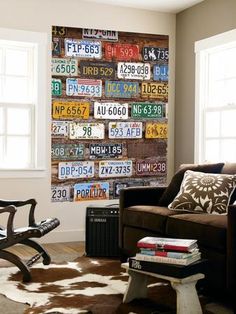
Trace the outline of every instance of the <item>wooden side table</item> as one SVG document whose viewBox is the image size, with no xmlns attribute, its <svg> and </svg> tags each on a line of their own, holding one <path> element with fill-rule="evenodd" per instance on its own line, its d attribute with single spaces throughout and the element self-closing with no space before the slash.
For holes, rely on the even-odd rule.
<svg viewBox="0 0 236 314">
<path fill-rule="evenodd" d="M 177 278 L 159 274 L 129 268 L 129 264 L 124 262 L 121 266 L 125 269 L 129 275 L 129 279 L 127 288 L 123 298 L 123 303 L 127 303 L 131 301 L 136 298 L 147 298 L 147 293 L 148 277 L 151 276 L 152 277 L 166 280 L 170 282 L 177 295 L 177 314 L 202 314 L 202 309 L 199 300 L 197 292 L 195 287 L 198 280 L 206 277 L 201 273 L 197 273 L 193 275 L 183 278 Z"/>
</svg>

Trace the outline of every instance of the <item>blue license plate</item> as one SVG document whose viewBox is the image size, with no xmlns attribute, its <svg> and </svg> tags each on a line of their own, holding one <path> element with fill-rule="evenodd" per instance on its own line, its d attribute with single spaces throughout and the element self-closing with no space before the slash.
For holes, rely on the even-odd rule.
<svg viewBox="0 0 236 314">
<path fill-rule="evenodd" d="M 168 73 L 169 75 L 168 65 L 161 65 L 157 64 L 153 66 L 153 79 L 156 81 L 168 81 Z"/>
<path fill-rule="evenodd" d="M 113 81 L 106 81 L 105 84 L 105 95 L 106 97 L 125 98 L 133 98 L 138 96 L 139 94 L 139 83 L 135 82 L 114 81 Z"/>
</svg>

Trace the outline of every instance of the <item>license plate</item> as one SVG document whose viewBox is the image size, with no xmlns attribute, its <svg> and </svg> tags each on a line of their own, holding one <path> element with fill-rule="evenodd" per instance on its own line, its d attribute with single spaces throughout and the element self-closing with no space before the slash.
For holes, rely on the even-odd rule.
<svg viewBox="0 0 236 314">
<path fill-rule="evenodd" d="M 168 80 L 169 73 L 168 66 L 168 65 L 155 64 L 153 67 L 153 79 L 156 81 L 163 81 L 167 82 Z"/>
<path fill-rule="evenodd" d="M 106 97 L 125 98 L 133 98 L 138 96 L 139 94 L 139 83 L 133 82 L 113 81 L 105 81 L 105 95 Z"/>
<path fill-rule="evenodd" d="M 147 82 L 149 83 L 143 82 L 142 81 L 141 90 L 141 95 L 142 97 L 155 98 L 166 98 L 168 95 L 168 85 L 163 83 Z"/>
<path fill-rule="evenodd" d="M 124 181 L 114 182 L 113 187 L 113 197 L 119 197 L 120 193 L 120 190 L 126 188 L 126 187 L 139 186 L 144 186 L 144 181 L 139 181 L 136 180 L 132 181 L 128 181 L 122 182 Z"/>
<path fill-rule="evenodd" d="M 52 108 L 52 115 L 54 119 L 74 118 L 83 119 L 88 119 L 89 115 L 89 111 L 90 103 L 88 102 L 69 102 L 63 101 L 59 102 L 54 100 Z"/>
<path fill-rule="evenodd" d="M 62 94 L 62 83 L 60 79 L 52 79 L 51 82 L 51 88 L 52 96 L 61 96 Z"/>
<path fill-rule="evenodd" d="M 137 160 L 136 163 L 136 175 L 145 176 L 153 176 L 166 174 L 166 161 L 160 161 L 155 159 L 151 160 L 149 159 L 145 159 L 147 160 Z"/>
<path fill-rule="evenodd" d="M 54 58 L 52 58 L 52 63 L 51 74 L 55 76 L 57 75 L 62 76 L 77 76 L 78 74 L 78 60 L 76 59 L 55 58 Z"/>
<path fill-rule="evenodd" d="M 80 75 L 84 77 L 92 78 L 105 79 L 113 79 L 115 78 L 115 74 L 116 64 L 113 62 L 102 62 L 98 63 L 85 61 L 81 61 L 79 66 L 80 68 Z"/>
<path fill-rule="evenodd" d="M 107 182 L 94 182 L 92 183 L 87 183 L 75 184 L 74 187 L 74 201 L 78 201 L 97 200 L 105 200 L 109 199 L 109 183 Z"/>
<path fill-rule="evenodd" d="M 104 124 L 100 123 L 86 123 L 72 122 L 74 123 L 70 123 L 69 136 L 70 139 L 104 139 L 105 132 L 105 128 Z"/>
<path fill-rule="evenodd" d="M 118 78 L 123 79 L 131 79 L 145 80 L 149 80 L 151 76 L 151 71 L 150 64 L 148 63 L 142 63 L 122 62 L 118 62 L 117 73 Z"/>
<path fill-rule="evenodd" d="M 67 28 L 66 27 L 56 26 L 52 26 L 52 34 L 55 36 L 65 36 L 67 32 Z"/>
<path fill-rule="evenodd" d="M 128 119 L 128 103 L 120 104 L 122 103 L 104 103 L 94 102 L 94 118 L 97 119 Z"/>
<path fill-rule="evenodd" d="M 109 133 L 108 137 L 112 139 L 129 139 L 142 138 L 142 122 L 109 122 Z"/>
<path fill-rule="evenodd" d="M 80 40 L 70 39 L 65 39 L 65 56 L 69 57 L 73 57 L 88 58 L 101 59 L 102 53 L 102 49 L 101 42 L 99 41 Z"/>
<path fill-rule="evenodd" d="M 154 47 L 144 47 L 142 52 L 143 54 L 143 60 L 146 61 L 167 61 L 169 58 L 169 52 L 168 48 Z"/>
<path fill-rule="evenodd" d="M 138 45 L 130 44 L 114 44 L 106 43 L 104 44 L 105 54 L 105 59 L 110 60 L 130 61 L 134 61 L 139 59 L 139 47 Z"/>
<path fill-rule="evenodd" d="M 90 161 L 83 161 L 79 162 L 59 162 L 58 169 L 58 178 L 61 179 L 69 179 L 90 178 L 94 177 L 94 162 Z"/>
<path fill-rule="evenodd" d="M 66 95 L 69 96 L 76 96 L 95 97 L 101 97 L 102 95 L 102 80 L 82 79 L 67 78 L 66 81 Z"/>
<path fill-rule="evenodd" d="M 59 56 L 61 53 L 61 42 L 60 38 L 58 38 L 54 37 L 52 40 L 52 55 L 55 56 Z"/>
<path fill-rule="evenodd" d="M 152 103 L 133 103 L 131 106 L 131 117 L 134 118 L 163 118 L 163 106 L 162 104 Z"/>
<path fill-rule="evenodd" d="M 92 159 L 98 159 L 117 158 L 122 157 L 123 145 L 121 144 L 90 144 L 89 147 L 89 154 L 90 154 L 89 158 Z"/>
<path fill-rule="evenodd" d="M 68 122 L 66 121 L 52 121 L 51 128 L 51 133 L 53 137 L 67 137 L 68 135 Z"/>
<path fill-rule="evenodd" d="M 82 37 L 85 38 L 91 38 L 104 40 L 113 41 L 117 41 L 118 39 L 118 32 L 116 31 L 107 30 L 93 29 L 88 29 L 86 28 L 82 30 Z"/>
<path fill-rule="evenodd" d="M 51 189 L 51 201 L 54 202 L 59 202 L 70 201 L 70 187 L 68 186 L 52 186 Z"/>
<path fill-rule="evenodd" d="M 132 160 L 123 160 L 121 161 L 100 161 L 99 164 L 99 176 L 100 178 L 115 177 L 131 176 L 132 174 Z"/>
<path fill-rule="evenodd" d="M 82 159 L 84 156 L 84 145 L 82 144 L 68 144 L 54 143 L 56 144 L 52 144 L 51 152 L 51 156 L 53 160 L 73 160 Z"/>
<path fill-rule="evenodd" d="M 148 122 L 146 123 L 145 138 L 162 138 L 166 139 L 167 137 L 167 132 L 168 132 L 167 128 L 167 124 L 161 123 L 151 123 Z"/>
</svg>

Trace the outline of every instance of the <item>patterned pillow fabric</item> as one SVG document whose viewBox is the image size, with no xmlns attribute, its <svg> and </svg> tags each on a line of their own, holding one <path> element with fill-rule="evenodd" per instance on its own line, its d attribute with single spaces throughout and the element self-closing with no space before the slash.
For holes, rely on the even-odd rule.
<svg viewBox="0 0 236 314">
<path fill-rule="evenodd" d="M 168 205 L 168 209 L 178 210 L 182 210 L 199 213 L 218 214 L 222 214 L 226 215 L 230 197 L 234 190 L 236 185 L 236 175 L 219 174 L 205 173 L 188 170 L 185 173 L 179 192 L 176 196 L 172 203 Z"/>
</svg>

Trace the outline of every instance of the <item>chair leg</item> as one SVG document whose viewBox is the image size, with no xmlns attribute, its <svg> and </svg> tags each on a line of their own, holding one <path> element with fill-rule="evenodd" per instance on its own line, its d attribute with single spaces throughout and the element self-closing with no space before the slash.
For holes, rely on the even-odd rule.
<svg viewBox="0 0 236 314">
<path fill-rule="evenodd" d="M 31 280 L 31 276 L 29 268 L 27 266 L 19 257 L 12 253 L 4 250 L 0 250 L 0 258 L 7 260 L 12 263 L 16 265 L 21 271 L 23 275 L 23 282 L 28 282 Z"/>
<path fill-rule="evenodd" d="M 43 260 L 43 264 L 45 265 L 49 265 L 51 262 L 51 258 L 49 254 L 47 252 L 40 244 L 35 241 L 31 239 L 27 239 L 20 241 L 20 243 L 25 245 L 29 246 L 39 252 L 42 256 Z"/>
</svg>

